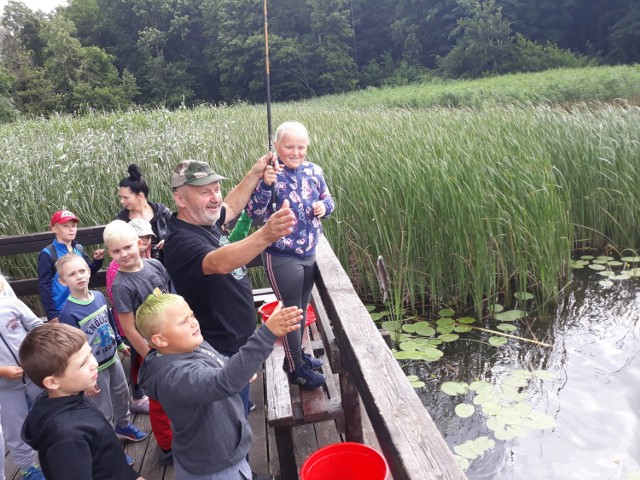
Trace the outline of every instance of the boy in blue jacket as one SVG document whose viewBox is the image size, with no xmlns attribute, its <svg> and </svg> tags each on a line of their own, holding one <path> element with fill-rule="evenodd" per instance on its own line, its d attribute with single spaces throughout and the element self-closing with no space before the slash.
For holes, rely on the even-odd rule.
<svg viewBox="0 0 640 480">
<path fill-rule="evenodd" d="M 53 243 L 42 249 L 38 259 L 38 278 L 40 298 L 48 320 L 54 322 L 58 320 L 59 314 L 70 293 L 69 289 L 58 282 L 58 276 L 55 266 L 57 260 L 68 253 L 72 252 L 83 257 L 89 266 L 92 276 L 101 268 L 104 255 L 104 249 L 96 249 L 93 254 L 93 262 L 86 254 L 82 246 L 75 239 L 77 233 L 78 217 L 68 210 L 59 210 L 51 217 L 51 229 L 55 235 Z"/>
<path fill-rule="evenodd" d="M 282 309 L 278 307 L 267 321 L 248 340 L 238 353 L 229 358 L 220 354 L 203 339 L 198 322 L 189 306 L 181 296 L 172 293 L 149 297 L 138 310 L 136 316 L 136 327 L 153 348 L 146 357 L 140 371 L 140 382 L 149 396 L 160 402 L 170 419 L 174 434 L 173 441 L 174 466 L 177 480 L 204 478 L 211 480 L 224 479 L 251 479 L 252 475 L 247 459 L 252 439 L 251 429 L 245 415 L 243 402 L 239 394 L 272 351 L 276 339 L 299 328 L 303 312 L 296 307 Z"/>
</svg>

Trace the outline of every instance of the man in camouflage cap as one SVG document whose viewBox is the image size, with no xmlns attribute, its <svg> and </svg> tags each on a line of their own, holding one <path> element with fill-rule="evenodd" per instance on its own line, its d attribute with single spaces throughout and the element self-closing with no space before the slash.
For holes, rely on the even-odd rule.
<svg viewBox="0 0 640 480">
<path fill-rule="evenodd" d="M 221 181 L 226 179 L 214 171 L 207 163 L 196 160 L 181 161 L 172 172 L 171 183 L 177 210 L 169 224 L 170 231 L 164 246 L 165 264 L 178 294 L 184 297 L 200 323 L 202 335 L 217 350 L 229 356 L 235 354 L 255 330 L 256 317 L 251 286 L 244 266 L 261 253 L 268 245 L 291 232 L 296 220 L 286 201 L 278 212 L 272 215 L 262 228 L 240 241 L 231 244 L 221 228 L 223 224 L 232 220 L 241 214 L 250 197 L 265 173 L 274 175 L 274 167 L 270 165 L 273 154 L 269 153 L 259 159 L 240 183 L 228 193 L 223 201 Z M 248 387 L 243 399 L 248 410 Z"/>
</svg>

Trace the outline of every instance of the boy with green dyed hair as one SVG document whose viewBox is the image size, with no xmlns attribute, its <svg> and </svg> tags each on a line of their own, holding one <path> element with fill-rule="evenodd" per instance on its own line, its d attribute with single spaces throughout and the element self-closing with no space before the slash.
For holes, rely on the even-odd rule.
<svg viewBox="0 0 640 480">
<path fill-rule="evenodd" d="M 136 312 L 136 327 L 152 347 L 140 370 L 140 383 L 150 397 L 160 402 L 171 420 L 174 433 L 173 444 L 175 473 L 178 480 L 198 478 L 214 479 L 241 478 L 253 478 L 247 460 L 252 438 L 251 430 L 244 412 L 244 406 L 239 393 L 247 384 L 273 350 L 275 340 L 300 327 L 302 311 L 296 307 L 282 309 L 279 305 L 271 316 L 248 340 L 238 353 L 229 358 L 220 354 L 203 339 L 198 322 L 189 306 L 181 296 L 172 293 L 149 297 Z M 256 476 L 265 479 L 272 476 Z"/>
</svg>

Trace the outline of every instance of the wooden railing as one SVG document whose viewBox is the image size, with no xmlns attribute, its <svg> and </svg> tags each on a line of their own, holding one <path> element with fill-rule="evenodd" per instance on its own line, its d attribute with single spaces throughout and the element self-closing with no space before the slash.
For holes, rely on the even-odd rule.
<svg viewBox="0 0 640 480">
<path fill-rule="evenodd" d="M 312 300 L 317 309 L 328 316 L 332 331 L 330 335 L 323 335 L 325 341 L 336 344 L 326 344 L 324 349 L 339 349 L 342 388 L 356 388 L 375 432 L 394 479 L 403 480 L 462 479 L 466 478 L 434 423 L 387 346 L 326 239 L 318 245 L 316 284 Z M 49 232 L 0 238 L 0 257 L 39 251 L 52 241 L 53 235 Z M 84 246 L 101 244 L 104 226 L 78 228 L 77 240 Z M 12 279 L 10 284 L 18 296 L 37 294 L 37 279 Z M 345 414 L 354 418 L 360 414 L 358 401 L 344 406 Z M 92 279 L 92 286 L 104 286 L 104 271 Z M 346 431 L 346 439 L 357 439 L 359 433 Z M 259 265 L 259 256 L 250 266 Z"/>
<path fill-rule="evenodd" d="M 462 479 L 466 478 L 434 423 L 387 346 L 353 287 L 350 280 L 327 241 L 323 239 L 318 247 L 316 285 L 321 300 L 331 322 L 342 361 L 342 369 L 348 371 L 357 389 L 391 471 L 394 480 Z"/>
</svg>

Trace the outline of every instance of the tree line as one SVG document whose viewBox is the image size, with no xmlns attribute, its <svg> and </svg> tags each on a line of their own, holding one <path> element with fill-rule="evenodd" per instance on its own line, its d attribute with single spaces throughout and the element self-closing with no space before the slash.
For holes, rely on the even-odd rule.
<svg viewBox="0 0 640 480">
<path fill-rule="evenodd" d="M 295 100 L 374 86 L 396 85 L 442 78 L 466 78 L 559 67 L 639 62 L 640 54 L 640 0 L 380 0 L 268 0 L 271 89 L 272 98 L 277 101 Z M 187 106 L 204 102 L 265 101 L 265 78 L 263 1 L 250 0 L 73 0 L 49 14 L 31 10 L 19 1 L 10 0 L 0 17 L 0 119 L 9 120 L 17 114 L 46 115 L 52 112 L 77 112 L 86 109 L 114 110 L 136 105 Z"/>
</svg>

